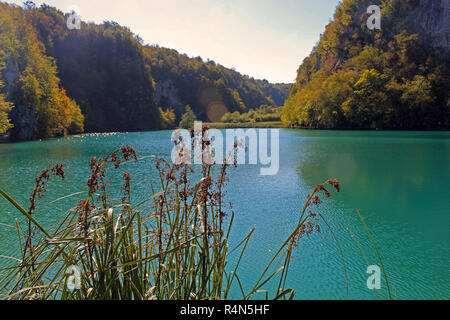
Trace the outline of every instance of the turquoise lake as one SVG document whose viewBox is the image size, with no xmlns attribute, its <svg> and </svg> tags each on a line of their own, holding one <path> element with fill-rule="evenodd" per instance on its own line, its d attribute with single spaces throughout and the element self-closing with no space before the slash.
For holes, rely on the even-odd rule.
<svg viewBox="0 0 450 320">
<path fill-rule="evenodd" d="M 341 182 L 342 191 L 323 201 L 319 211 L 326 217 L 341 245 L 346 261 L 349 285 L 348 299 L 378 299 L 377 292 L 367 289 L 367 264 L 358 246 L 347 229 L 351 229 L 363 247 L 370 264 L 379 264 L 371 243 L 356 212 L 357 207 L 365 219 L 383 259 L 394 298 L 403 299 L 450 299 L 450 132 L 366 132 L 289 130 L 281 129 L 280 134 L 280 169 L 278 175 L 261 177 L 259 165 L 242 165 L 230 170 L 226 201 L 232 202 L 236 217 L 231 241 L 237 243 L 255 226 L 256 230 L 250 243 L 244 263 L 238 271 L 244 288 L 250 289 L 274 253 L 293 230 L 306 199 L 315 185 L 333 177 Z M 51 140 L 12 144 L 0 144 L 0 186 L 12 194 L 25 207 L 29 206 L 28 199 L 33 187 L 34 179 L 44 169 L 58 163 L 64 163 L 67 178 L 65 182 L 54 180 L 48 184 L 48 191 L 40 203 L 37 219 L 47 226 L 55 225 L 75 203 L 76 199 L 72 198 L 45 206 L 52 200 L 81 190 L 89 175 L 88 164 L 90 157 L 106 155 L 116 148 L 126 144 L 134 147 L 140 157 L 150 155 L 169 158 L 172 150 L 171 131 L 156 132 L 82 135 Z M 295 289 L 297 299 L 346 299 L 346 283 L 343 263 L 332 235 L 322 223 L 322 233 L 302 238 L 291 268 L 288 287 Z M 133 199 L 146 198 L 159 185 L 154 157 L 136 163 L 127 164 L 126 170 L 132 174 Z M 15 230 L 10 227 L 16 218 L 23 219 L 13 207 L 2 198 L 0 202 L 0 256 L 18 257 Z M 382 282 L 381 297 L 386 298 L 386 286 Z M 0 268 L 8 263 L 6 259 L 0 257 Z M 232 298 L 242 298 L 236 289 Z"/>
</svg>

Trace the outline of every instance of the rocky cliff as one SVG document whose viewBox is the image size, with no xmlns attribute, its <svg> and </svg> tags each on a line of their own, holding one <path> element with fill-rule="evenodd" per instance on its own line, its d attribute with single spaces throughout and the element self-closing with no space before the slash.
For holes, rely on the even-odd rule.
<svg viewBox="0 0 450 320">
<path fill-rule="evenodd" d="M 6 59 L 6 67 L 3 73 L 5 85 L 6 96 L 8 101 L 16 101 L 16 106 L 11 110 L 10 117 L 14 127 L 8 131 L 8 138 L 13 141 L 23 141 L 32 140 L 37 129 L 35 114 L 33 108 L 27 105 L 23 100 L 17 99 L 20 94 L 17 91 L 16 84 L 20 76 L 20 72 L 17 64 L 11 56 Z"/>
<path fill-rule="evenodd" d="M 444 48 L 448 54 L 450 47 L 450 0 L 421 0 L 419 6 L 414 10 L 408 14 L 408 20 L 412 27 L 412 32 L 425 35 L 430 38 L 432 45 L 437 48 Z"/>
</svg>

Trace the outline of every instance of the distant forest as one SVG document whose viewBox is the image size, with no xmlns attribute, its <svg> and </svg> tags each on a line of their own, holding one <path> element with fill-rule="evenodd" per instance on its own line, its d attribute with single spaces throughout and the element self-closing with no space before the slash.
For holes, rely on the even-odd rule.
<svg viewBox="0 0 450 320">
<path fill-rule="evenodd" d="M 48 138 L 84 132 L 143 131 L 175 128 L 182 121 L 184 126 L 194 119 L 216 122 L 256 122 L 262 119 L 281 119 L 285 126 L 296 128 L 336 129 L 407 130 L 448 130 L 450 126 L 450 22 L 446 14 L 450 9 L 448 0 L 343 0 L 338 6 L 334 15 L 311 54 L 301 63 L 295 84 L 272 84 L 265 80 L 257 80 L 209 60 L 205 61 L 199 57 L 189 57 L 174 50 L 153 45 L 146 45 L 140 37 L 118 23 L 110 21 L 99 24 L 81 22 L 80 29 L 70 30 L 67 25 L 68 14 L 46 5 L 37 8 L 30 0 L 22 7 L 0 2 L 0 140 L 20 141 Z M 366 8 L 374 4 L 381 8 L 382 26 L 380 30 L 370 30 L 366 24 L 370 16 Z"/>
<path fill-rule="evenodd" d="M 100 25 L 82 22 L 79 30 L 69 30 L 66 25 L 69 15 L 45 4 L 38 8 L 29 0 L 22 7 L 0 2 L 0 133 L 8 132 L 11 141 L 39 139 L 86 132 L 138 131 L 166 129 L 176 126 L 189 104 L 198 120 L 211 121 L 219 120 L 228 112 L 246 112 L 264 105 L 282 106 L 289 94 L 290 84 L 271 84 L 265 80 L 257 80 L 222 66 L 212 61 L 203 61 L 200 57 L 192 58 L 169 49 L 145 45 L 140 37 L 132 33 L 129 29 L 111 21 L 107 21 Z"/>
</svg>

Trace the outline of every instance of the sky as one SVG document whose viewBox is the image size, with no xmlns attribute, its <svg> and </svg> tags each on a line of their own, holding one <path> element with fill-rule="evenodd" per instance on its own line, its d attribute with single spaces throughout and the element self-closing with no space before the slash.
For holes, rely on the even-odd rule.
<svg viewBox="0 0 450 320">
<path fill-rule="evenodd" d="M 132 32 L 143 38 L 146 44 L 155 44 L 173 49 L 193 57 L 200 56 L 205 60 L 210 59 L 227 67 L 259 79 L 264 79 L 276 83 L 290 83 L 295 81 L 297 68 L 309 54 L 332 17 L 339 0 L 119 0 L 34 0 L 37 5 L 45 3 L 66 12 L 75 7 L 83 20 L 101 23 L 106 20 L 114 21 L 130 28 Z M 21 5 L 24 0 L 7 0 L 7 2 Z"/>
</svg>

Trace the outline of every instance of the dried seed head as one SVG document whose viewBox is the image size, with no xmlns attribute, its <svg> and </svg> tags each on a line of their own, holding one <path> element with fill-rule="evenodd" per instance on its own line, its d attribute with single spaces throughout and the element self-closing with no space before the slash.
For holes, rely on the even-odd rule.
<svg viewBox="0 0 450 320">
<path fill-rule="evenodd" d="M 339 194 L 340 191 L 340 184 L 338 180 L 336 179 L 331 179 L 326 182 L 326 183 L 334 187 Z"/>
</svg>

